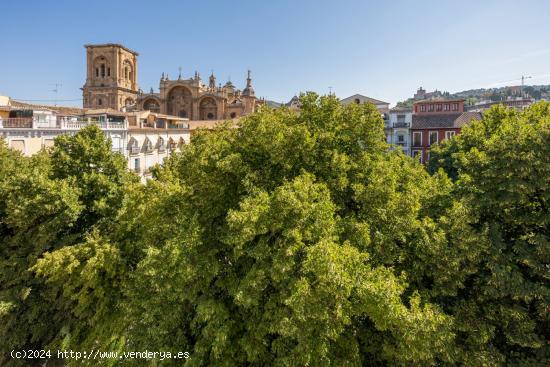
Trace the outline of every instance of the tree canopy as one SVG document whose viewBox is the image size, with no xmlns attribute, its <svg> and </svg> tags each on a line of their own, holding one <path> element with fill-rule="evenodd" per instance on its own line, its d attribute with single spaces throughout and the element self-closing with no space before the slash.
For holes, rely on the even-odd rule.
<svg viewBox="0 0 550 367">
<path fill-rule="evenodd" d="M 0 173 L 0 348 L 70 348 L 74 350 L 135 351 L 188 351 L 190 359 L 154 361 L 130 360 L 64 361 L 71 365 L 114 365 L 259 366 L 466 365 L 470 366 L 543 365 L 548 362 L 549 298 L 548 194 L 550 162 L 549 104 L 540 104 L 520 113 L 496 107 L 453 139 L 432 150 L 429 170 L 413 159 L 390 149 L 384 141 L 383 120 L 373 104 L 342 106 L 337 99 L 308 93 L 300 97 L 301 111 L 265 108 L 240 120 L 238 128 L 227 125 L 194 135 L 192 142 L 153 170 L 154 178 L 143 185 L 126 169 L 123 156 L 110 152 L 110 141 L 94 126 L 73 135 L 57 138 L 53 149 L 29 158 L 0 146 Z M 0 362 L 15 366 L 19 361 L 6 359 Z"/>
</svg>

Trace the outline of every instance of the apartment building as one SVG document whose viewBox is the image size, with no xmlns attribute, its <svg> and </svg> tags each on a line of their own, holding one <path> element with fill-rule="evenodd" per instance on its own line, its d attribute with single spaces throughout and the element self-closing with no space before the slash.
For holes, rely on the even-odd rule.
<svg viewBox="0 0 550 367">
<path fill-rule="evenodd" d="M 394 148 L 400 148 L 404 154 L 410 155 L 410 129 L 412 121 L 412 109 L 410 108 L 395 107 L 389 110 L 389 118 L 386 125 L 386 133 L 387 143 L 391 145 Z"/>
<path fill-rule="evenodd" d="M 418 158 L 421 162 L 425 163 L 429 160 L 431 147 L 436 144 L 446 139 L 450 139 L 460 133 L 462 127 L 466 125 L 475 119 L 479 120 L 483 117 L 480 112 L 464 112 L 464 100 L 446 99 L 433 99 L 431 100 L 425 100 L 414 103 L 411 123 L 410 136 L 412 144 L 411 149 L 411 155 Z"/>
</svg>

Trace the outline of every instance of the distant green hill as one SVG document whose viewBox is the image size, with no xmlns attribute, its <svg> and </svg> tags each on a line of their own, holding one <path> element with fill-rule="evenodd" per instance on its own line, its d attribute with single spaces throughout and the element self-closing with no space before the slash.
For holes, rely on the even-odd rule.
<svg viewBox="0 0 550 367">
<path fill-rule="evenodd" d="M 510 86 L 495 88 L 483 88 L 467 90 L 454 93 L 442 92 L 434 91 L 436 97 L 438 96 L 452 99 L 455 98 L 466 99 L 466 105 L 471 105 L 484 100 L 497 101 L 504 100 L 510 97 L 518 97 L 533 98 L 537 100 L 544 99 L 550 99 L 550 85 L 534 85 L 532 86 L 524 86 L 522 91 L 521 86 Z M 397 107 L 412 107 L 414 101 L 413 97 L 397 103 Z"/>
</svg>

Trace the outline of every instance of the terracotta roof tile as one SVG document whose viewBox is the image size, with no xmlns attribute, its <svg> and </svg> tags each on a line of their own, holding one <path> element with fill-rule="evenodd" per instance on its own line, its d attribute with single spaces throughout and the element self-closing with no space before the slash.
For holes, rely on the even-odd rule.
<svg viewBox="0 0 550 367">
<path fill-rule="evenodd" d="M 427 114 L 417 115 L 413 114 L 411 128 L 414 129 L 439 128 L 453 128 L 455 120 L 462 114 L 460 113 L 455 113 L 453 114 L 435 114 L 431 115 Z"/>
<path fill-rule="evenodd" d="M 76 107 L 55 106 L 45 105 L 32 104 L 13 100 L 10 101 L 12 109 L 22 108 L 31 109 L 45 109 L 50 110 L 62 115 L 80 115 L 84 113 L 84 109 Z"/>
<path fill-rule="evenodd" d="M 482 118 L 482 114 L 478 112 L 462 112 L 464 113 L 444 114 L 435 114 L 431 115 L 427 114 L 417 115 L 413 114 L 411 128 L 414 129 L 441 128 L 460 128 L 474 120 L 479 120 Z"/>
<path fill-rule="evenodd" d="M 463 112 L 455 121 L 455 127 L 462 127 L 468 124 L 473 120 L 481 120 L 483 115 L 479 112 Z"/>
</svg>

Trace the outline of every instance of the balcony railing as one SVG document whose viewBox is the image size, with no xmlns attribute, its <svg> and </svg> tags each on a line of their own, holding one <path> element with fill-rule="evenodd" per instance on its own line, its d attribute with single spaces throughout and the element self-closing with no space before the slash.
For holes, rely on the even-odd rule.
<svg viewBox="0 0 550 367">
<path fill-rule="evenodd" d="M 27 118 L 0 118 L 0 128 L 33 129 L 50 129 L 73 130 L 78 130 L 90 125 L 96 125 L 103 130 L 123 130 L 127 129 L 127 122 L 125 121 L 120 122 L 110 121 L 85 120 L 75 119 L 69 119 L 63 118 L 50 121 L 44 121 L 34 117 L 29 117 Z"/>
<path fill-rule="evenodd" d="M 31 117 L 27 118 L 6 118 L 4 119 L 0 118 L 0 127 L 3 128 L 24 128 L 28 129 L 33 128 L 33 119 L 34 118 Z"/>
<path fill-rule="evenodd" d="M 162 145 L 158 147 L 158 152 L 160 153 L 164 153 L 166 150 L 166 146 Z"/>
<path fill-rule="evenodd" d="M 116 130 L 127 129 L 127 122 L 99 121 L 75 120 L 61 120 L 60 128 L 68 130 L 78 130 L 90 125 L 97 125 L 100 129 L 105 130 Z"/>
<path fill-rule="evenodd" d="M 134 172 L 138 174 L 141 173 L 141 168 L 139 167 L 135 167 L 133 170 Z"/>
<path fill-rule="evenodd" d="M 139 154 L 141 150 L 139 146 L 132 146 L 128 149 L 130 150 L 130 154 L 136 155 L 134 154 Z"/>
<path fill-rule="evenodd" d="M 396 145 L 403 147 L 407 147 L 408 146 L 407 142 L 397 142 Z"/>
<path fill-rule="evenodd" d="M 395 122 L 393 125 L 394 128 L 407 128 L 411 125 L 407 122 Z"/>
</svg>

